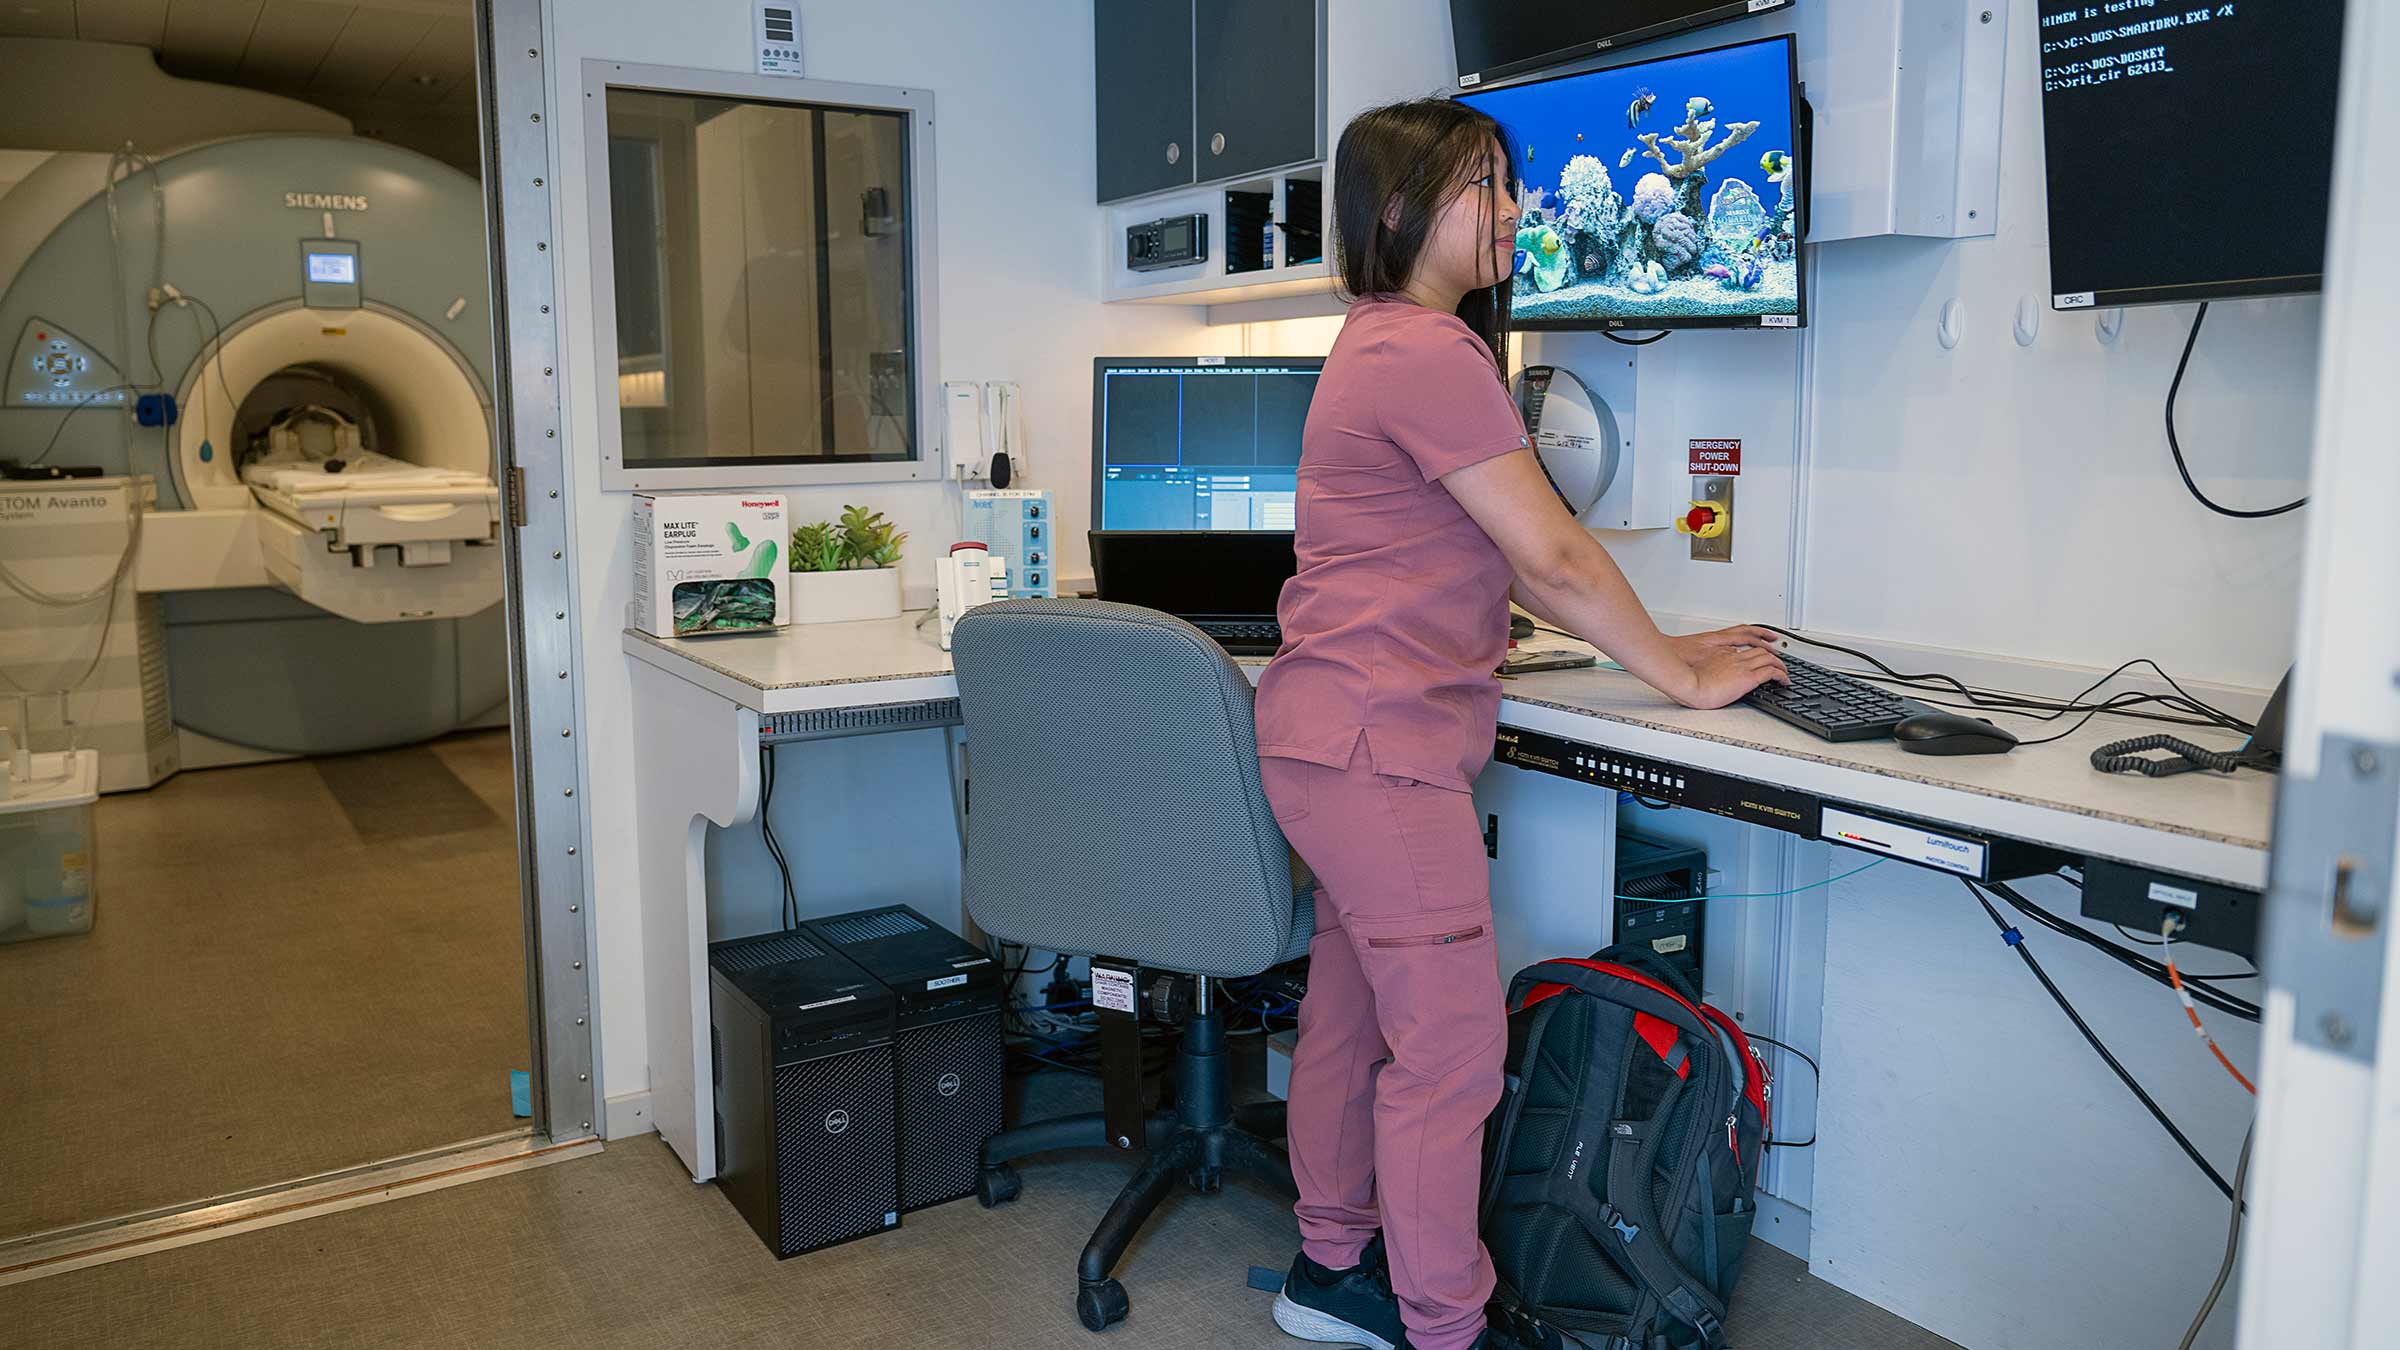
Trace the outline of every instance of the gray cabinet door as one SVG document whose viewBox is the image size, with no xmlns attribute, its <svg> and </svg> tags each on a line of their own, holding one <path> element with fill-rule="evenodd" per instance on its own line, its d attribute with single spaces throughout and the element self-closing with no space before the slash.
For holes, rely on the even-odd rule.
<svg viewBox="0 0 2400 1350">
<path fill-rule="evenodd" d="M 1193 62 L 1192 57 L 1192 0 L 1095 0 L 1097 199 L 1107 202 L 1193 183 L 1198 161 L 1192 135 Z"/>
<path fill-rule="evenodd" d="M 1194 42 L 1199 181 L 1205 182 L 1318 158 L 1319 6 L 1314 0 L 1196 0 Z"/>
</svg>

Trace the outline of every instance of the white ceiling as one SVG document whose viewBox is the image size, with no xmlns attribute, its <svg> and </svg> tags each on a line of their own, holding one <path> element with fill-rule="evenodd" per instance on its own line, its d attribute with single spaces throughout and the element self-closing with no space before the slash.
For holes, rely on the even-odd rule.
<svg viewBox="0 0 2400 1350">
<path fill-rule="evenodd" d="M 0 35 L 55 37 L 126 43 L 149 47 L 168 73 L 299 97 L 352 118 L 362 133 L 407 142 L 439 141 L 417 147 L 471 164 L 475 107 L 473 35 L 470 0 L 0 0 Z M 461 148 L 447 144 L 464 136 Z"/>
<path fill-rule="evenodd" d="M 465 0 L 0 0 L 0 34 L 77 38 L 151 47 L 169 73 L 318 99 L 383 102 L 430 108 L 451 101 L 471 109 L 473 52 L 470 4 Z"/>
</svg>

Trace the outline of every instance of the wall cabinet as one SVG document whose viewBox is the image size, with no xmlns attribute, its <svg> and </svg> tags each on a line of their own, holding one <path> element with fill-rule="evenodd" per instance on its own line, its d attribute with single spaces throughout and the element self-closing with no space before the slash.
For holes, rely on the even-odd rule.
<svg viewBox="0 0 2400 1350">
<path fill-rule="evenodd" d="M 1206 182 L 1321 158 L 1319 76 L 1321 69 L 1319 8 L 1302 0 L 1196 0 L 1194 31 L 1196 143 L 1202 148 L 1197 181 Z"/>
<path fill-rule="evenodd" d="M 1193 138 L 1194 65 L 1192 49 L 1194 0 L 1095 0 L 1096 143 L 1098 196 L 1104 202 L 1192 184 L 1197 160 Z"/>
<path fill-rule="evenodd" d="M 1338 130 L 1362 109 L 1441 90 L 1454 76 L 1446 0 L 1095 0 L 1094 33 L 1097 186 L 1104 242 L 1098 288 L 1107 302 L 1221 305 L 1258 301 L 1338 312 L 1330 263 L 1329 194 Z M 1124 241 L 1127 228 L 1186 214 L 1206 218 L 1211 256 L 1187 265 L 1139 272 L 1127 265 Z"/>
<path fill-rule="evenodd" d="M 1305 0 L 1095 0 L 1095 114 L 1098 199 L 1109 202 L 1322 158 L 1322 8 Z"/>
</svg>

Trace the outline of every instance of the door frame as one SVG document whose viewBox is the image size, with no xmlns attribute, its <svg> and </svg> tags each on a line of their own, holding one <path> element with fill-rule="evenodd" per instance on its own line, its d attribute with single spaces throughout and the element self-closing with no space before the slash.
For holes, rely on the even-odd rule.
<svg viewBox="0 0 2400 1350">
<path fill-rule="evenodd" d="M 494 403 L 506 515 L 505 577 L 521 887 L 525 907 L 528 1017 L 533 1056 L 533 1118 L 536 1131 L 555 1142 L 594 1137 L 602 1123 L 593 993 L 594 929 L 588 914 L 588 821 L 581 796 L 579 621 L 560 361 L 564 346 L 556 289 L 554 238 L 557 155 L 551 127 L 546 25 L 541 0 L 475 0 L 482 154 L 494 331 Z"/>
</svg>

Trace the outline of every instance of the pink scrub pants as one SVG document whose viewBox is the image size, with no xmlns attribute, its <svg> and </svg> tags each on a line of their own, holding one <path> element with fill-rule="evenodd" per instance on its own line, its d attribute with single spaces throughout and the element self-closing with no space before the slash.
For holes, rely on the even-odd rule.
<svg viewBox="0 0 2400 1350">
<path fill-rule="evenodd" d="M 1384 1233 L 1394 1285 L 1413 1350 L 1463 1350 L 1480 1334 L 1495 1275 L 1477 1232 L 1483 1126 L 1501 1091 L 1507 1028 L 1493 935 L 1487 858 L 1468 793 L 1373 772 L 1362 742 L 1345 770 L 1284 758 L 1262 759 L 1263 784 L 1275 817 L 1319 882 L 1308 984 L 1290 1082 L 1289 1149 L 1300 1196 L 1296 1211 L 1306 1254 L 1329 1268 L 1353 1266 L 1379 1225 Z"/>
</svg>

